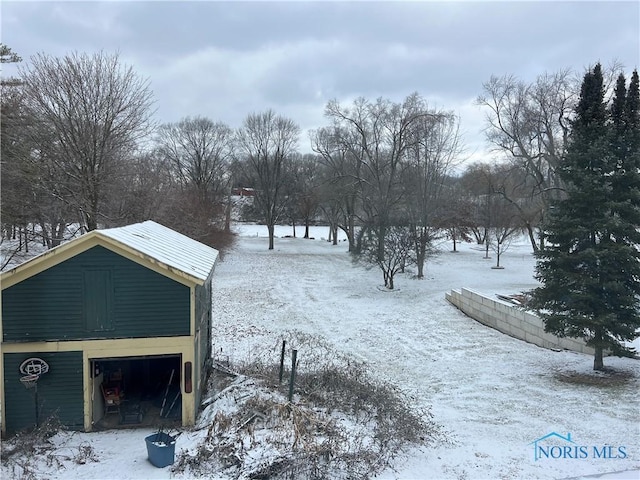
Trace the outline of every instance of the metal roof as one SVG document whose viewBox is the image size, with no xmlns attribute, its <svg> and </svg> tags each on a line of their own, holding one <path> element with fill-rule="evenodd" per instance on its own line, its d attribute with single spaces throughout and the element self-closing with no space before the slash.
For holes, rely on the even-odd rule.
<svg viewBox="0 0 640 480">
<path fill-rule="evenodd" d="M 218 254 L 217 250 L 152 221 L 147 221 L 140 223 L 96 231 L 96 235 L 106 237 L 120 243 L 169 267 L 180 271 L 188 275 L 204 281 L 208 278 L 215 264 Z"/>
</svg>

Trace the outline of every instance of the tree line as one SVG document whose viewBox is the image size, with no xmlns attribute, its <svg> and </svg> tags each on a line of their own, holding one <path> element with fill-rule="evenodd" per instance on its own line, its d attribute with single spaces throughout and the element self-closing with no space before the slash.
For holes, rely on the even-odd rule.
<svg viewBox="0 0 640 480">
<path fill-rule="evenodd" d="M 382 259 L 387 227 L 409 221 L 420 250 L 424 253 L 434 219 L 431 211 L 461 150 L 458 120 L 452 112 L 433 110 L 419 94 L 412 94 L 399 104 L 382 98 L 372 102 L 362 97 L 347 107 L 333 101 L 325 107 L 329 125 L 311 133 L 312 154 L 299 154 L 300 130 L 297 124 L 271 110 L 248 115 L 237 130 L 203 116 L 187 117 L 177 122 L 158 125 L 154 119 L 154 100 L 148 79 L 141 78 L 116 55 L 101 52 L 91 55 L 76 52 L 60 58 L 38 53 L 19 68 L 19 78 L 2 81 L 2 229 L 4 238 L 25 233 L 35 224 L 42 241 L 50 248 L 59 244 L 68 225 L 78 225 L 82 232 L 151 218 L 202 240 L 212 227 L 222 231 L 229 228 L 229 194 L 234 186 L 252 187 L 255 194 L 255 209 L 270 230 L 269 248 L 273 248 L 273 226 L 281 221 L 309 223 L 321 219 L 329 223 L 334 233 L 341 227 L 347 234 L 351 251 L 361 251 L 374 236 L 378 255 Z M 1 62 L 21 62 L 20 58 L 3 44 Z"/>
<path fill-rule="evenodd" d="M 496 253 L 497 264 L 515 234 L 525 233 L 539 258 L 538 278 L 551 282 L 548 271 L 562 271 L 558 249 L 573 259 L 580 248 L 613 248 L 625 252 L 614 260 L 630 285 L 624 295 L 637 290 L 638 198 L 638 74 L 634 71 L 628 86 L 620 66 L 591 69 L 582 81 L 568 70 L 542 74 L 530 83 L 509 75 L 493 77 L 483 84 L 476 103 L 486 113 L 486 137 L 493 150 L 495 161 L 461 166 L 466 154 L 456 112 L 432 107 L 422 95 L 414 92 L 401 101 L 359 98 L 347 105 L 332 99 L 325 106 L 326 125 L 310 132 L 311 154 L 299 152 L 300 129 L 296 122 L 271 110 L 249 114 L 237 130 L 203 116 L 186 117 L 176 122 L 158 125 L 154 119 L 154 102 L 150 84 L 115 55 L 74 53 L 60 58 L 38 53 L 26 65 L 8 46 L 0 45 L 1 62 L 19 62 L 19 77 L 2 81 L 2 238 L 25 235 L 36 225 L 40 240 L 50 248 L 59 244 L 67 227 L 77 224 L 82 231 L 152 219 L 220 249 L 230 230 L 231 192 L 234 187 L 251 187 L 254 193 L 254 215 L 269 228 L 269 249 L 274 249 L 274 226 L 279 223 L 306 224 L 319 220 L 329 225 L 335 243 L 338 229 L 344 231 L 353 257 L 379 266 L 386 288 L 394 289 L 394 276 L 412 263 L 420 279 L 437 240 L 447 238 L 456 250 L 457 242 L 473 240 Z M 613 348 L 614 340 L 603 329 L 569 329 L 564 321 L 550 316 L 548 325 L 558 334 L 593 333 L 594 345 Z M 592 276 L 606 261 L 588 249 Z M 597 135 L 583 125 L 594 110 L 598 112 Z M 547 302 L 541 290 L 534 295 L 541 312 L 558 305 Z M 571 244 L 557 229 L 581 221 L 570 233 Z M 586 106 L 587 88 L 597 89 L 598 101 Z M 575 200 L 571 215 L 560 211 Z M 599 87 L 591 86 L 591 75 L 600 78 Z M 568 279 L 558 276 L 554 289 Z M 637 297 L 624 308 L 638 307 Z M 621 265 L 625 257 L 633 268 Z M 602 283 L 621 281 L 603 278 Z"/>
</svg>

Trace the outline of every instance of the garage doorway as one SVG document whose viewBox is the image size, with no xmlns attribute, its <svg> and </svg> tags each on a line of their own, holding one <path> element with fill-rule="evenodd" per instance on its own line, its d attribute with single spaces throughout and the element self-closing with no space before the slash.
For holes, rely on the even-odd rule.
<svg viewBox="0 0 640 480">
<path fill-rule="evenodd" d="M 180 426 L 182 417 L 181 374 L 181 355 L 156 355 L 131 357 L 90 359 L 90 370 L 92 374 L 92 420 L 93 430 L 147 426 L 157 427 L 162 426 Z"/>
</svg>

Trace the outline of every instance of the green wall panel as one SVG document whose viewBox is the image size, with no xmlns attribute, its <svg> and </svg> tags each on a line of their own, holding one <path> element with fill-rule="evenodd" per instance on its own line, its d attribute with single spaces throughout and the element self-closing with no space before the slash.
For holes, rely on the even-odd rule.
<svg viewBox="0 0 640 480">
<path fill-rule="evenodd" d="M 36 423 L 35 390 L 26 388 L 19 380 L 22 375 L 19 370 L 20 364 L 29 357 L 37 357 L 46 361 L 50 368 L 49 372 L 41 376 L 37 384 L 40 424 L 50 415 L 55 413 L 63 424 L 72 429 L 83 429 L 83 411 L 82 352 L 75 352 L 33 353 L 4 353 L 4 362 L 5 417 L 7 433 L 12 433 L 27 428 L 34 427 Z"/>
<path fill-rule="evenodd" d="M 128 338 L 189 335 L 190 291 L 188 287 L 102 247 L 96 246 L 2 291 L 3 341 L 19 341 L 68 340 L 98 338 Z M 97 321 L 86 318 L 87 313 L 99 311 L 111 317 Z M 86 272 L 102 272 L 97 277 Z M 87 284 L 92 278 L 100 284 Z M 102 290 L 104 295 L 97 297 Z"/>
</svg>

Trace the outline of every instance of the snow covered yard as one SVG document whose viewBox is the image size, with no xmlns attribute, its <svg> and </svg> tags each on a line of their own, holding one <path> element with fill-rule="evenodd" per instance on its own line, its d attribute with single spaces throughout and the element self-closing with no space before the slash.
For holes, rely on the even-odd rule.
<svg viewBox="0 0 640 480">
<path fill-rule="evenodd" d="M 496 259 L 483 259 L 484 252 L 471 244 L 461 245 L 458 253 L 450 252 L 451 244 L 443 244 L 441 254 L 429 260 L 424 280 L 413 280 L 411 272 L 396 277 L 396 291 L 382 289 L 382 274 L 376 269 L 352 264 L 345 241 L 336 246 L 321 240 L 328 229 L 315 227 L 312 241 L 299 238 L 277 238 L 274 251 L 268 251 L 264 227 L 246 225 L 238 227 L 239 241 L 217 266 L 214 287 L 214 353 L 217 359 L 241 362 L 278 352 L 282 337 L 293 329 L 323 337 L 337 349 L 368 363 L 375 374 L 392 382 L 409 394 L 416 406 L 429 409 L 448 437 L 431 446 L 416 448 L 397 460 L 395 467 L 379 475 L 384 479 L 453 479 L 572 478 L 616 472 L 599 478 L 638 478 L 640 474 L 640 449 L 639 412 L 640 360 L 607 358 L 604 363 L 622 373 L 608 378 L 607 386 L 573 381 L 581 374 L 593 381 L 591 357 L 575 353 L 549 351 L 509 337 L 480 324 L 462 314 L 444 299 L 445 291 L 466 286 L 488 295 L 517 293 L 535 286 L 532 276 L 534 262 L 528 243 L 515 244 L 500 258 L 505 270 L 490 269 Z M 149 464 L 143 439 L 153 431 L 142 429 L 55 435 L 59 463 L 38 462 L 34 478 L 95 479 L 146 479 L 187 478 L 172 474 L 169 468 L 158 469 Z M 627 458 L 534 458 L 534 441 L 552 432 L 567 435 L 580 447 L 624 446 Z M 202 432 L 185 430 L 177 439 L 176 453 L 190 449 L 202 439 Z M 92 445 L 96 460 L 77 458 L 78 445 Z M 291 227 L 276 230 L 276 236 L 291 235 Z M 12 478 L 12 472 L 3 466 L 1 478 Z M 297 354 L 304 361 L 304 347 Z"/>
<path fill-rule="evenodd" d="M 478 323 L 462 314 L 443 298 L 446 291 L 464 286 L 489 295 L 518 293 L 536 286 L 533 278 L 534 258 L 526 241 L 512 246 L 502 257 L 503 270 L 490 269 L 496 259 L 483 259 L 484 252 L 472 244 L 463 244 L 457 254 L 450 251 L 451 244 L 442 244 L 442 253 L 428 262 L 425 280 L 414 280 L 410 273 L 397 277 L 395 292 L 383 290 L 381 273 L 375 268 L 368 270 L 350 262 L 346 242 L 336 246 L 320 241 L 286 238 L 277 238 L 274 252 L 266 249 L 266 240 L 256 228 L 244 225 L 238 246 L 217 267 L 214 350 L 222 359 L 227 354 L 232 362 L 247 356 L 260 356 L 265 349 L 277 349 L 280 332 L 296 329 L 326 337 L 337 348 L 368 362 L 377 373 L 405 389 L 419 406 L 430 406 L 436 420 L 448 432 L 452 443 L 418 450 L 399 462 L 395 471 L 387 471 L 381 478 L 559 478 L 640 469 L 639 399 L 640 361 L 607 357 L 606 365 L 631 373 L 634 377 L 609 387 L 566 383 L 566 375 L 591 372 L 593 357 L 569 352 L 553 352 L 513 339 Z M 579 445 L 622 445 L 627 447 L 626 459 L 543 459 L 534 461 L 533 441 L 551 432 L 570 434 Z M 289 228 L 275 234 L 290 234 Z M 638 472 L 627 474 L 638 479 Z"/>
</svg>

